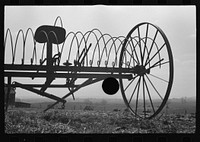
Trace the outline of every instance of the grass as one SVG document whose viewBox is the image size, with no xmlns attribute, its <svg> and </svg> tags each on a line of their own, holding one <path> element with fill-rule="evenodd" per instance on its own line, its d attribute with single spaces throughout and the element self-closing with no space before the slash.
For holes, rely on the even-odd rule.
<svg viewBox="0 0 200 142">
<path fill-rule="evenodd" d="M 127 112 L 99 111 L 77 111 L 55 110 L 51 110 L 45 113 L 42 113 L 38 111 L 34 111 L 22 110 L 16 109 L 18 110 L 10 110 L 5 113 L 5 133 L 195 133 L 195 117 L 190 115 L 183 117 L 178 117 L 178 115 L 173 115 L 163 116 L 157 120 L 157 118 L 150 120 L 140 120 L 136 118 Z"/>
</svg>

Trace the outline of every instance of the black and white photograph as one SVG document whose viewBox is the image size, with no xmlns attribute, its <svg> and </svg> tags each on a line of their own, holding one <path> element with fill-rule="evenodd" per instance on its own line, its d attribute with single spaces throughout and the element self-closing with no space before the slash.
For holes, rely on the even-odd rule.
<svg viewBox="0 0 200 142">
<path fill-rule="evenodd" d="M 95 5 L 89 6 L 10 6 L 6 5 L 4 9 L 4 101 L 5 124 L 4 129 L 5 134 L 117 134 L 125 133 L 138 134 L 166 133 L 194 134 L 196 130 L 196 7 L 191 5 L 189 6 L 119 6 Z"/>
</svg>

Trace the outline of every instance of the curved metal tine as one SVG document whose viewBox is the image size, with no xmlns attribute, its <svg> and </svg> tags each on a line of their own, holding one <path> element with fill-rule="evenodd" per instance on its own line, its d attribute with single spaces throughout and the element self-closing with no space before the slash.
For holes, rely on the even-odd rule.
<svg viewBox="0 0 200 142">
<path fill-rule="evenodd" d="M 147 56 L 145 63 L 145 67 L 148 63 L 147 62 L 149 58 L 149 56 L 152 50 L 153 46 L 154 43 L 158 33 L 158 29 L 157 29 L 154 37 L 150 48 L 149 53 Z"/>
<path fill-rule="evenodd" d="M 145 66 L 155 57 L 166 44 L 165 42 L 161 47 L 151 58 L 151 59 L 148 60 L 148 62 L 146 62 Z"/>
<path fill-rule="evenodd" d="M 122 64 L 128 65 L 126 63 L 122 62 Z M 134 67 L 130 65 L 129 65 L 132 69 Z"/>
<path fill-rule="evenodd" d="M 43 60 L 44 52 L 46 43 L 44 43 L 42 49 L 41 56 L 40 60 Z"/>
<path fill-rule="evenodd" d="M 155 111 L 152 100 L 150 94 L 147 84 L 145 80 L 145 76 L 144 79 L 144 83 L 146 87 L 146 88 L 150 101 L 154 114 L 155 112 Z"/>
<path fill-rule="evenodd" d="M 170 82 L 166 80 L 159 77 L 152 74 L 148 74 L 154 77 L 163 81 L 167 83 L 168 83 Z"/>
<path fill-rule="evenodd" d="M 128 103 L 130 104 L 131 101 L 135 92 L 137 87 L 139 83 L 139 78 L 137 82 L 137 83 L 130 98 Z"/>
<path fill-rule="evenodd" d="M 136 105 L 135 112 L 137 114 L 138 101 L 139 92 L 140 84 L 141 77 L 140 75 L 139 82 L 137 93 Z"/>
<path fill-rule="evenodd" d="M 37 52 L 36 52 L 36 46 L 34 46 L 33 53 L 35 53 L 35 62 L 37 63 Z M 33 56 L 34 57 L 34 56 Z M 33 58 L 34 59 L 34 58 Z"/>
<path fill-rule="evenodd" d="M 163 101 L 164 100 L 160 94 L 155 87 L 147 75 L 145 74 L 150 83 L 159 96 L 162 100 Z"/>
<path fill-rule="evenodd" d="M 149 27 L 149 24 L 147 22 L 146 33 L 144 47 L 142 56 L 144 61 L 145 49 L 146 48 L 147 48 L 146 43 L 147 45 L 147 40 Z M 142 64 L 143 66 L 143 61 Z M 148 51 L 149 50 L 147 50 L 147 51 Z"/>
<path fill-rule="evenodd" d="M 59 17 L 61 26 L 62 27 L 63 27 L 63 23 L 61 17 L 59 16 L 57 16 L 56 20 L 54 21 L 54 25 L 55 27 L 58 19 Z"/>
</svg>

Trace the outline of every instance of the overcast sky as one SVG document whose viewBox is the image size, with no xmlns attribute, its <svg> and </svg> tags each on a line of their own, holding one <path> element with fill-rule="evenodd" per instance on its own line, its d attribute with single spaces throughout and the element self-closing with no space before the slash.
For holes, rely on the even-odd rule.
<svg viewBox="0 0 200 142">
<path fill-rule="evenodd" d="M 5 33 L 7 28 L 9 27 L 14 37 L 21 28 L 25 32 L 28 28 L 32 28 L 34 32 L 40 25 L 53 25 L 57 16 L 61 16 L 65 28 L 67 32 L 72 31 L 74 32 L 79 31 L 85 32 L 96 28 L 100 29 L 102 33 L 108 33 L 113 36 L 119 36 L 121 35 L 126 36 L 131 29 L 137 24 L 146 21 L 158 25 L 165 33 L 170 43 L 174 59 L 174 81 L 170 97 L 171 98 L 196 96 L 196 14 L 195 16 L 196 11 L 195 6 L 154 6 L 104 6 L 100 5 L 96 6 L 72 6 L 74 7 L 66 6 L 38 6 L 40 7 L 32 6 L 5 6 Z M 88 98 L 88 97 L 95 98 L 122 98 L 120 91 L 114 96 L 107 96 L 102 90 L 101 83 L 94 84 L 82 89 L 75 94 L 74 96 Z M 17 97 L 21 98 L 36 97 L 39 95 L 17 88 Z M 48 90 L 54 93 L 58 96 L 62 97 L 67 93 L 67 89 Z M 23 82 L 29 82 L 24 79 L 16 79 L 16 81 Z M 7 56 L 4 63 L 9 60 Z"/>
</svg>

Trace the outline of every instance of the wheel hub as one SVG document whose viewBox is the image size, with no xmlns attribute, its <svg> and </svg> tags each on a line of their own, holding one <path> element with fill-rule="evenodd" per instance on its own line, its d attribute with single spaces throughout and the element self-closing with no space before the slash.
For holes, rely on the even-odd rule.
<svg viewBox="0 0 200 142">
<path fill-rule="evenodd" d="M 150 69 L 146 69 L 145 66 L 141 65 L 136 65 L 133 69 L 133 73 L 138 75 L 141 76 L 145 75 L 146 73 L 149 74 L 150 73 Z"/>
</svg>

